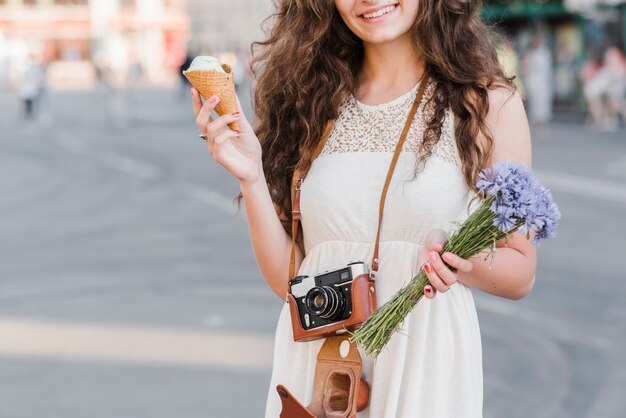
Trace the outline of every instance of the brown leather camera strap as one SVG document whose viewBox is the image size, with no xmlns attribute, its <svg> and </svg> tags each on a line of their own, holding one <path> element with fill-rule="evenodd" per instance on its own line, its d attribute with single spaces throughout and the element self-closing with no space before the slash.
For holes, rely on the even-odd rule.
<svg viewBox="0 0 626 418">
<path fill-rule="evenodd" d="M 371 266 L 372 270 L 371 275 L 372 279 L 374 279 L 379 266 L 379 262 L 378 258 L 380 234 L 385 201 L 388 189 L 396 164 L 414 118 L 423 97 L 429 78 L 425 75 L 421 80 L 419 89 L 408 116 L 394 153 L 388 172 L 382 193 L 379 206 L 379 215 L 377 233 Z M 301 163 L 300 161 L 294 171 L 291 190 L 292 214 L 292 247 L 288 280 L 290 281 L 294 276 L 295 272 L 295 255 L 296 241 L 298 230 L 298 224 L 301 218 L 300 209 L 300 195 L 302 183 L 312 163 L 320 154 L 331 133 L 334 124 L 334 120 L 330 120 L 327 124 L 322 137 L 313 153 L 308 167 L 304 169 L 300 167 Z"/>
</svg>

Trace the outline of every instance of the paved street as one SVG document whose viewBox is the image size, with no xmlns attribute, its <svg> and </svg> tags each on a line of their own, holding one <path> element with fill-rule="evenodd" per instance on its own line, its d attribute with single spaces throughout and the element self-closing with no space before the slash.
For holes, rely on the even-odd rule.
<svg viewBox="0 0 626 418">
<path fill-rule="evenodd" d="M 50 98 L 53 116 L 29 123 L 20 121 L 16 96 L 0 92 L 0 418 L 201 417 L 262 417 L 269 381 L 274 327 L 282 301 L 275 297 L 260 275 L 250 245 L 244 210 L 236 216 L 233 201 L 239 190 L 233 177 L 211 160 L 197 134 L 189 100 L 174 91 L 143 90 L 112 95 L 95 92 L 53 93 Z M 622 357 L 626 344 L 626 283 L 623 266 L 626 230 L 626 132 L 600 133 L 586 130 L 582 125 L 557 123 L 534 131 L 534 166 L 541 179 L 552 189 L 563 215 L 558 238 L 540 245 L 536 288 L 530 296 L 518 302 L 475 293 L 483 337 L 486 418 L 621 418 L 626 408 L 626 366 Z"/>
</svg>

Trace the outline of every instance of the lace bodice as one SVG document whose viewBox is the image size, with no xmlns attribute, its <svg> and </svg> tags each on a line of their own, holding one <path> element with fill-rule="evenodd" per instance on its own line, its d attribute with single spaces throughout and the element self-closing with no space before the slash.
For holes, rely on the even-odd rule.
<svg viewBox="0 0 626 418">
<path fill-rule="evenodd" d="M 320 155 L 335 153 L 348 152 L 393 152 L 401 133 L 408 114 L 419 89 L 419 82 L 414 88 L 401 96 L 389 102 L 377 105 L 367 105 L 358 101 L 354 96 L 350 95 L 340 106 L 339 114 L 329 138 Z M 441 138 L 433 149 L 432 155 L 459 166 L 460 162 L 454 138 L 454 118 L 452 112 L 448 109 L 443 123 Z M 420 149 L 426 125 L 434 110 L 431 106 L 425 106 L 423 99 L 408 134 L 402 151 L 417 153 Z M 428 98 L 432 94 L 435 84 L 431 82 L 425 92 L 424 97 Z"/>
</svg>

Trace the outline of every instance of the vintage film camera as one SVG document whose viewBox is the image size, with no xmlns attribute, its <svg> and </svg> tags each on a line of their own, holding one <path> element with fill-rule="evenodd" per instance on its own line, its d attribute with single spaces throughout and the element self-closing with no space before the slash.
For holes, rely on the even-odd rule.
<svg viewBox="0 0 626 418">
<path fill-rule="evenodd" d="M 313 276 L 296 276 L 291 280 L 287 299 L 289 303 L 294 337 L 294 341 L 307 341 L 355 330 L 362 325 L 376 308 L 376 297 L 374 280 L 370 276 L 368 267 L 364 262 L 356 261 L 349 263 L 346 267 L 331 271 L 324 272 Z"/>
</svg>

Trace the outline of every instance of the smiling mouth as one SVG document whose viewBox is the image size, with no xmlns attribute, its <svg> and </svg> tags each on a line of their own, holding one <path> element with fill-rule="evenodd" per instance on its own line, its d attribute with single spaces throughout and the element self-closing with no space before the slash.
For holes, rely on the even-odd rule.
<svg viewBox="0 0 626 418">
<path fill-rule="evenodd" d="M 397 4 L 393 4 L 384 8 L 372 13 L 366 13 L 360 16 L 361 17 L 365 19 L 373 19 L 384 15 L 389 13 L 394 10 L 397 6 Z"/>
</svg>

